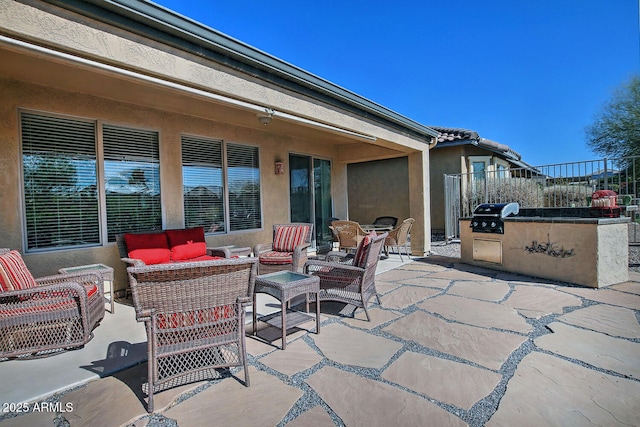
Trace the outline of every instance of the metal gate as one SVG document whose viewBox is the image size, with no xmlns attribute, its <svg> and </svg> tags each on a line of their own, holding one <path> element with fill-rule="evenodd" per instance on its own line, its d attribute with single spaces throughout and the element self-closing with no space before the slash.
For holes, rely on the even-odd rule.
<svg viewBox="0 0 640 427">
<path fill-rule="evenodd" d="M 461 208 L 461 175 L 444 175 L 444 202 L 445 234 L 445 241 L 448 242 L 453 239 L 459 238 L 459 223 Z"/>
</svg>

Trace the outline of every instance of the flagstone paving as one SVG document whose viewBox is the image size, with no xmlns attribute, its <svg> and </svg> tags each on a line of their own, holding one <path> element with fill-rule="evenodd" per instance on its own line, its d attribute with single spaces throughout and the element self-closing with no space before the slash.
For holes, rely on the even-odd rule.
<svg viewBox="0 0 640 427">
<path fill-rule="evenodd" d="M 539 319 L 541 317 L 556 313 L 562 314 L 565 307 L 578 306 L 582 305 L 582 300 L 578 297 L 561 292 L 555 289 L 516 285 L 513 291 L 504 304 L 515 308 L 522 314 L 527 317 Z"/>
<path fill-rule="evenodd" d="M 501 305 L 490 302 L 471 299 L 449 295 L 443 295 L 428 300 L 418 304 L 418 307 L 429 312 L 437 314 L 449 320 L 453 320 L 460 323 L 489 328 L 494 328 L 523 333 L 527 333 L 533 329 L 522 316 L 518 315 L 517 311 L 510 307 L 505 305 Z"/>
<path fill-rule="evenodd" d="M 288 331 L 286 351 L 280 349 L 281 330 L 260 322 L 256 338 L 248 324 L 247 349 L 249 356 L 251 387 L 244 386 L 244 371 L 240 368 L 220 372 L 220 378 L 165 390 L 155 395 L 156 414 L 146 414 L 146 395 L 141 392 L 146 378 L 146 363 L 51 396 L 45 402 L 59 405 L 54 412 L 0 413 L 0 427 L 46 426 L 131 426 L 135 427 L 235 425 L 244 426 L 473 426 L 640 426 L 640 275 L 630 274 L 630 281 L 604 289 L 590 289 L 460 264 L 459 259 L 434 256 L 399 266 L 376 276 L 382 304 L 372 298 L 369 310 L 372 321 L 367 322 L 363 310 L 334 303 L 322 304 L 321 333 L 316 335 L 314 320 Z M 68 412 L 62 410 L 67 403 L 74 409 Z"/>
<path fill-rule="evenodd" d="M 452 295 L 495 302 L 501 301 L 507 294 L 510 290 L 509 286 L 506 282 L 498 281 L 493 282 L 460 282 L 454 283 L 448 291 L 448 294 Z"/>
<path fill-rule="evenodd" d="M 556 320 L 571 324 L 577 326 L 594 330 L 608 335 L 627 338 L 640 338 L 640 324 L 633 310 L 604 304 L 597 304 L 567 313 L 557 318 Z"/>
</svg>

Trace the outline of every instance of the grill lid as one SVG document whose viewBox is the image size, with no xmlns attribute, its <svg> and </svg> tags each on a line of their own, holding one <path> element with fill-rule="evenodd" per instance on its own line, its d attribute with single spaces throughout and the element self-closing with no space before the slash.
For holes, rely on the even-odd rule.
<svg viewBox="0 0 640 427">
<path fill-rule="evenodd" d="M 474 211 L 474 217 L 487 217 L 504 218 L 510 216 L 514 216 L 518 214 L 519 210 L 519 204 L 514 202 L 509 203 L 489 203 L 481 204 L 476 207 Z"/>
</svg>

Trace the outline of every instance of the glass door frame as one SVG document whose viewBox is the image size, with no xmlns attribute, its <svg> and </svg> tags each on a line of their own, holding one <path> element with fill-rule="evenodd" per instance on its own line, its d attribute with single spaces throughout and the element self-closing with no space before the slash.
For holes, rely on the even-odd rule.
<svg viewBox="0 0 640 427">
<path fill-rule="evenodd" d="M 315 156 L 307 154 L 295 153 L 289 153 L 289 200 L 290 220 L 293 222 L 312 222 L 315 226 L 314 234 L 312 237 L 312 248 L 318 248 L 319 239 L 322 245 L 330 244 L 330 235 L 327 229 L 325 234 L 326 220 L 333 215 L 333 201 L 331 193 L 331 173 L 332 163 L 330 159 Z M 307 218 L 296 217 L 294 211 L 294 207 L 302 202 L 301 200 L 296 201 L 294 198 L 294 170 L 300 169 L 294 169 L 296 163 L 296 159 L 305 159 L 307 172 L 305 179 L 300 181 L 307 186 L 307 199 L 308 203 L 307 208 L 303 214 Z M 323 183 L 316 182 L 315 172 L 319 162 L 328 162 L 329 171 L 328 180 L 328 190 L 330 209 L 326 219 L 321 211 L 320 218 L 316 215 L 318 207 L 318 203 L 317 198 L 319 195 L 316 190 L 316 186 Z M 297 179 L 300 180 L 300 175 Z"/>
</svg>

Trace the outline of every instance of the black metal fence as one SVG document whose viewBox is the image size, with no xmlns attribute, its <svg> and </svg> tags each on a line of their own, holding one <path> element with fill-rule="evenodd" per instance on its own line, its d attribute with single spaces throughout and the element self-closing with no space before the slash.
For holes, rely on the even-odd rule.
<svg viewBox="0 0 640 427">
<path fill-rule="evenodd" d="M 589 207 L 592 193 L 598 190 L 614 190 L 618 195 L 618 204 L 624 206 L 623 213 L 632 217 L 635 223 L 636 210 L 640 196 L 640 157 L 614 158 L 539 166 L 527 168 L 503 169 L 497 170 L 490 167 L 481 172 L 445 175 L 445 230 L 447 238 L 458 237 L 457 226 L 459 218 L 471 217 L 474 209 L 480 203 L 497 203 L 518 202 L 522 208 L 555 207 Z M 630 243 L 640 243 L 640 230 L 636 233 L 634 223 L 630 228 Z"/>
</svg>

